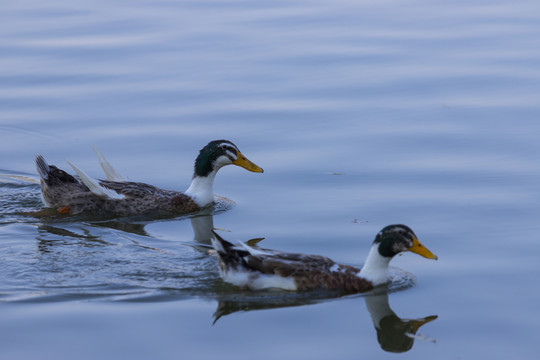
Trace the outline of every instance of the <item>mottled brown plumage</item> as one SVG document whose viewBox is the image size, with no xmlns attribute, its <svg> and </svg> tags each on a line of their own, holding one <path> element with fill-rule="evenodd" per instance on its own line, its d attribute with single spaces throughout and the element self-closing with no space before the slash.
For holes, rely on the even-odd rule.
<svg viewBox="0 0 540 360">
<path fill-rule="evenodd" d="M 419 243 L 412 230 L 404 225 L 392 225 L 384 228 L 377 236 L 373 244 L 365 264 L 362 269 L 351 266 L 339 264 L 324 256 L 282 252 L 249 247 L 245 244 L 240 243 L 238 247 L 220 237 L 217 233 L 213 232 L 212 244 L 218 255 L 221 274 L 226 281 L 239 286 L 254 289 L 277 288 L 302 291 L 319 289 L 338 290 L 345 293 L 355 293 L 368 291 L 375 286 L 385 283 L 388 278 L 387 272 L 390 259 L 395 255 L 403 251 L 411 251 L 428 258 L 436 259 L 437 257 Z"/>
<path fill-rule="evenodd" d="M 308 255 L 296 253 L 271 252 L 272 256 L 258 255 L 252 255 L 246 252 L 243 258 L 247 266 L 251 271 L 271 275 L 277 275 L 281 277 L 293 277 L 297 290 L 303 291 L 319 289 L 340 290 L 350 293 L 369 291 L 373 286 L 370 282 L 357 276 L 361 269 L 350 266 L 338 264 L 329 258 L 317 255 Z"/>
<path fill-rule="evenodd" d="M 137 182 L 119 182 L 104 180 L 99 181 L 99 185 L 125 196 L 121 200 L 98 196 L 91 192 L 89 188 L 77 178 L 54 166 L 49 165 L 50 170 L 47 179 L 41 178 L 42 196 L 49 207 L 60 209 L 67 208 L 70 215 L 77 215 L 83 213 L 89 213 L 112 214 L 120 216 L 128 216 L 156 212 L 188 213 L 197 211 L 201 209 L 190 197 L 180 192 L 161 189 L 151 185 Z"/>
</svg>

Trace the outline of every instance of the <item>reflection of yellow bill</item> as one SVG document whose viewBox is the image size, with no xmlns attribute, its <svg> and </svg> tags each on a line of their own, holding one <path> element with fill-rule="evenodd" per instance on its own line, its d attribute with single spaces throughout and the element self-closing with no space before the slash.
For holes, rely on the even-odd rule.
<svg viewBox="0 0 540 360">
<path fill-rule="evenodd" d="M 254 172 L 262 173 L 265 171 L 257 165 L 253 163 L 245 157 L 242 153 L 238 151 L 237 154 L 237 160 L 236 160 L 232 162 L 233 164 L 244 168 L 247 170 Z"/>
<path fill-rule="evenodd" d="M 412 325 L 412 329 L 411 333 L 415 335 L 419 328 L 425 324 L 434 320 L 438 318 L 438 316 L 437 315 L 433 315 L 424 318 L 411 320 L 409 322 L 410 325 Z"/>
<path fill-rule="evenodd" d="M 438 260 L 438 257 L 420 243 L 416 237 L 414 237 L 412 247 L 407 250 L 427 258 L 432 259 Z"/>
</svg>

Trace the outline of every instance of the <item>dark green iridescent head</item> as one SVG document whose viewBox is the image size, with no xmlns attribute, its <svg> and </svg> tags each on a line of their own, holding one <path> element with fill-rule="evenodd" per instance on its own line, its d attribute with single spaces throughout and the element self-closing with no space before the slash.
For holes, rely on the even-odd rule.
<svg viewBox="0 0 540 360">
<path fill-rule="evenodd" d="M 374 244 L 378 244 L 378 251 L 381 256 L 391 258 L 399 253 L 406 251 L 410 251 L 427 258 L 436 259 L 438 258 L 433 254 L 419 242 L 414 232 L 408 226 L 399 224 L 400 225 L 389 225 L 382 229 L 377 235 L 374 241 Z"/>
<path fill-rule="evenodd" d="M 194 166 L 194 177 L 206 177 L 211 173 L 226 165 L 233 164 L 254 172 L 264 172 L 261 168 L 249 161 L 239 150 L 235 144 L 227 140 L 215 140 L 208 143 L 205 147 L 201 149 Z"/>
</svg>

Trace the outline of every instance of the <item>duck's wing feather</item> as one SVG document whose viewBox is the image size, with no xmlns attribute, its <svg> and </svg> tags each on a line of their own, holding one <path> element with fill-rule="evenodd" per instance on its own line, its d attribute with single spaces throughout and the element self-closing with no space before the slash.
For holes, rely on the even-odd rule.
<svg viewBox="0 0 540 360">
<path fill-rule="evenodd" d="M 369 290 L 373 287 L 371 282 L 358 276 L 360 269 L 350 266 L 338 264 L 332 260 L 324 256 L 289 253 L 282 253 L 274 255 L 249 255 L 243 258 L 251 271 L 269 275 L 276 275 L 285 278 L 290 278 L 294 279 L 297 290 L 303 290 L 326 289 L 337 290 L 349 293 L 363 292 Z"/>
<path fill-rule="evenodd" d="M 93 149 L 103 170 L 106 175 L 107 179 L 110 181 L 125 181 L 124 177 L 117 172 L 97 147 L 93 146 Z"/>
<path fill-rule="evenodd" d="M 274 274 L 285 277 L 293 276 L 295 277 L 317 272 L 324 272 L 329 273 L 331 268 L 337 263 L 326 257 L 315 255 L 308 255 L 295 253 L 273 252 L 273 254 L 247 255 L 244 259 L 250 270 L 260 272 L 266 274 Z"/>
<path fill-rule="evenodd" d="M 103 198 L 114 199 L 123 199 L 124 195 L 112 190 L 102 186 L 97 180 L 93 179 L 89 176 L 83 171 L 70 162 L 66 160 L 73 169 L 77 174 L 82 183 L 84 183 L 92 193 L 98 196 Z"/>
<path fill-rule="evenodd" d="M 281 276 L 289 276 L 294 273 L 300 273 L 310 271 L 315 269 L 329 271 L 335 265 L 334 261 L 326 257 L 317 255 L 308 255 L 297 253 L 291 253 L 252 247 L 243 242 L 238 242 L 238 247 L 220 236 L 214 230 L 212 232 L 214 236 L 212 242 L 224 265 L 236 268 L 240 266 L 246 270 L 266 274 L 277 274 Z"/>
<path fill-rule="evenodd" d="M 183 194 L 178 192 L 165 190 L 148 184 L 139 182 L 121 181 L 121 182 L 105 180 L 100 180 L 100 185 L 115 192 L 124 196 L 134 197 L 157 196 L 169 197 L 181 195 Z"/>
</svg>

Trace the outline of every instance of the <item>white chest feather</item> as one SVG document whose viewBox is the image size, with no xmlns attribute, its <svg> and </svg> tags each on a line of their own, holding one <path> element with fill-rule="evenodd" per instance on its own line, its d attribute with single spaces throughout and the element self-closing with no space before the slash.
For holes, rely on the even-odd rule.
<svg viewBox="0 0 540 360">
<path fill-rule="evenodd" d="M 190 186 L 184 193 L 192 198 L 199 206 L 203 207 L 211 204 L 214 200 L 213 185 L 215 177 L 217 170 L 204 177 L 194 177 Z"/>
<path fill-rule="evenodd" d="M 363 267 L 358 275 L 359 276 L 368 280 L 372 282 L 374 286 L 380 285 L 386 283 L 389 277 L 388 274 L 388 268 L 391 258 L 384 257 L 379 254 L 378 249 L 378 245 L 374 244 L 371 248 L 369 254 Z"/>
<path fill-rule="evenodd" d="M 240 287 L 247 287 L 253 290 L 271 289 L 269 288 L 288 290 L 297 290 L 296 285 L 293 278 L 287 277 L 283 277 L 276 275 L 269 275 L 239 270 L 229 269 L 225 272 L 221 272 L 225 281 Z"/>
</svg>

